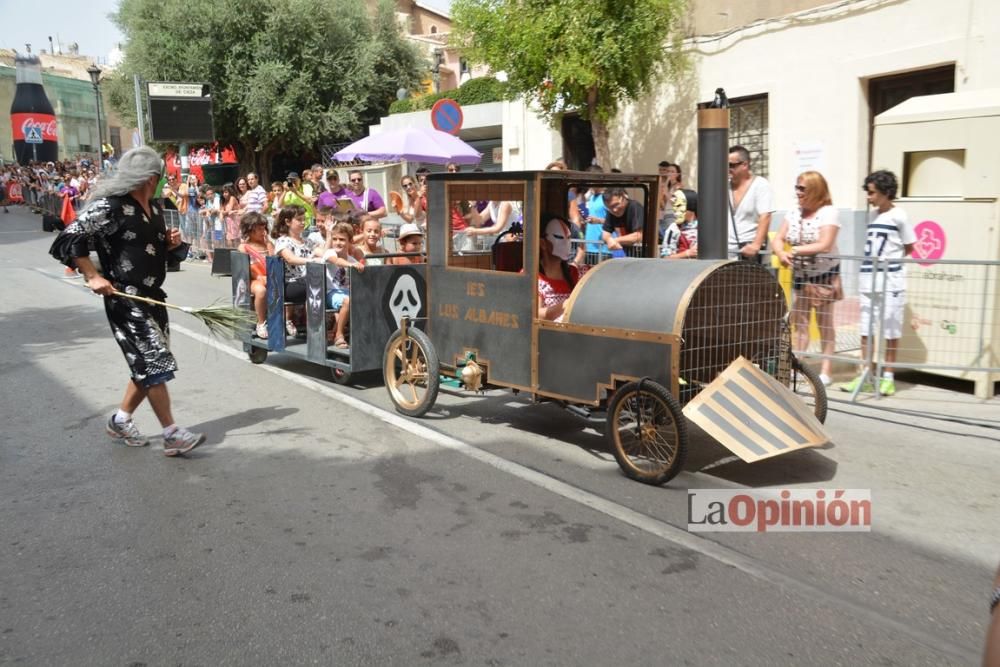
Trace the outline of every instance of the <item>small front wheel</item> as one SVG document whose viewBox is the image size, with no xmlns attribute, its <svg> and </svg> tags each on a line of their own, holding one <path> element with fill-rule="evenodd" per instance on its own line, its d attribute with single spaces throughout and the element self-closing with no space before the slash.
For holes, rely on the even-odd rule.
<svg viewBox="0 0 1000 667">
<path fill-rule="evenodd" d="M 268 351 L 266 348 L 250 345 L 247 351 L 249 360 L 254 364 L 261 364 L 265 362 L 268 355 Z"/>
<path fill-rule="evenodd" d="M 674 478 L 682 469 L 687 455 L 687 437 L 686 422 L 676 399 L 661 385 L 651 380 L 645 380 L 638 382 L 629 382 L 619 388 L 612 396 L 608 406 L 605 436 L 621 469 L 629 478 L 652 485 L 662 485 Z"/>
<path fill-rule="evenodd" d="M 352 377 L 352 372 L 333 366 L 331 369 L 331 376 L 334 382 L 340 385 L 344 385 L 345 386 L 350 384 Z"/>
<path fill-rule="evenodd" d="M 422 416 L 433 407 L 438 393 L 440 368 L 437 354 L 425 333 L 417 328 L 408 327 L 405 334 L 399 329 L 390 338 L 386 346 L 383 359 L 383 374 L 385 385 L 398 412 L 408 416 L 417 417 Z"/>
</svg>

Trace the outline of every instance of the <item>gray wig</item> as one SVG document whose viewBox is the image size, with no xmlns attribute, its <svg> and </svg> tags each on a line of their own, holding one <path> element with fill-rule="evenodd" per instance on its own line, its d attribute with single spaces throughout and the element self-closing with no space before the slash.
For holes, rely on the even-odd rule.
<svg viewBox="0 0 1000 667">
<path fill-rule="evenodd" d="M 90 202 L 110 196 L 120 196 L 131 192 L 140 186 L 152 176 L 159 176 L 163 173 L 164 162 L 154 150 L 146 145 L 131 149 L 122 155 L 115 170 L 104 175 L 91 190 Z"/>
</svg>

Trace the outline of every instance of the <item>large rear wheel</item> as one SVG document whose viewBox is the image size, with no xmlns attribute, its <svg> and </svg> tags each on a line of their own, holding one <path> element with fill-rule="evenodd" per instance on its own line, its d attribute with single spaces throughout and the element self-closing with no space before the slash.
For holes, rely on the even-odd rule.
<svg viewBox="0 0 1000 667">
<path fill-rule="evenodd" d="M 422 416 L 433 407 L 438 393 L 440 368 L 437 354 L 425 333 L 414 327 L 408 327 L 405 334 L 399 329 L 390 338 L 386 346 L 383 359 L 383 374 L 385 385 L 398 412 L 408 416 L 417 417 Z"/>
<path fill-rule="evenodd" d="M 661 485 L 669 481 L 682 470 L 687 454 L 687 436 L 686 421 L 676 400 L 662 385 L 650 380 L 626 383 L 614 393 L 609 403 L 605 433 L 608 443 L 625 475 L 635 480 L 652 485 Z"/>
</svg>

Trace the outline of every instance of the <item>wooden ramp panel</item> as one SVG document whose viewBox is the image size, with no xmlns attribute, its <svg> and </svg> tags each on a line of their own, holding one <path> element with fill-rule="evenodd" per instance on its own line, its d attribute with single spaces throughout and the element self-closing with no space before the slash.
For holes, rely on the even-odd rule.
<svg viewBox="0 0 1000 667">
<path fill-rule="evenodd" d="M 823 431 L 822 426 L 805 404 L 789 389 L 744 358 L 740 357 L 722 372 L 683 409 L 684 415 L 744 461 L 749 463 L 805 448 L 817 447 L 829 443 L 829 438 Z"/>
</svg>

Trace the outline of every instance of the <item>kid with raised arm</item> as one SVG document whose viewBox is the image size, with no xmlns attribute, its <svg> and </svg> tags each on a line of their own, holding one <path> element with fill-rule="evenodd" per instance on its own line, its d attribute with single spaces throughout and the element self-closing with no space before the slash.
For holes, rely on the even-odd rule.
<svg viewBox="0 0 1000 667">
<path fill-rule="evenodd" d="M 327 282 L 329 288 L 326 297 L 326 306 L 337 313 L 334 347 L 346 350 L 349 346 L 345 335 L 350 315 L 350 267 L 354 266 L 359 272 L 364 270 L 364 257 L 361 251 L 353 245 L 353 226 L 345 221 L 334 225 L 327 233 L 327 246 L 322 258 L 327 264 Z"/>
</svg>

